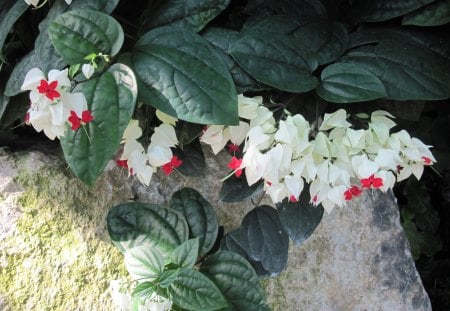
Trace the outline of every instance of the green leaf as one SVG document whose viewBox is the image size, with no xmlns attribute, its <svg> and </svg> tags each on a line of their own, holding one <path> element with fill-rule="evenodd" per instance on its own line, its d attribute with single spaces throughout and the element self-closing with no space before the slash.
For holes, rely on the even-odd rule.
<svg viewBox="0 0 450 311">
<path fill-rule="evenodd" d="M 199 271 L 191 269 L 184 268 L 179 271 L 177 279 L 168 287 L 170 298 L 173 302 L 175 304 L 182 308 L 189 310 L 203 310 L 201 311 L 218 310 L 227 306 L 227 302 L 220 291 L 214 283 Z"/>
<path fill-rule="evenodd" d="M 71 10 L 57 17 L 50 25 L 48 31 L 52 42 L 55 48 L 67 64 L 72 64 L 83 63 L 84 57 L 92 53 L 101 53 L 113 56 L 117 54 L 122 46 L 124 39 L 123 31 L 119 23 L 113 18 L 106 14 L 97 11 L 83 10 Z"/>
<path fill-rule="evenodd" d="M 258 32 L 247 32 L 241 33 L 241 37 L 232 43 L 230 47 L 230 54 L 244 70 L 248 72 L 252 77 L 261 82 L 284 91 L 293 92 L 306 92 L 314 89 L 317 85 L 317 79 L 311 73 L 316 67 L 310 67 L 311 59 L 305 59 L 299 53 L 290 38 L 282 34 Z"/>
<path fill-rule="evenodd" d="M 435 100 L 444 99 L 450 97 L 450 73 L 447 69 L 450 65 L 450 60 L 421 44 L 405 41 L 395 42 L 388 40 L 380 42 L 376 45 L 364 46 L 358 47 L 349 51 L 342 59 L 343 62 L 355 64 L 366 69 L 376 76 L 384 85 L 388 98 L 396 100 L 414 100 L 418 99 L 429 100 Z"/>
<path fill-rule="evenodd" d="M 127 57 L 140 81 L 139 94 L 142 101 L 168 114 L 192 123 L 209 124 L 238 125 L 237 94 L 233 82 L 227 68 L 214 50 L 207 41 L 198 35 L 187 30 L 175 27 L 161 27 L 147 33 L 141 38 L 132 54 Z"/>
<path fill-rule="evenodd" d="M 324 211 L 322 205 L 316 206 L 310 203 L 309 189 L 304 189 L 299 198 L 298 203 L 290 202 L 286 199 L 277 205 L 279 218 L 289 236 L 296 244 L 298 246 L 306 240 L 314 231 L 321 221 Z"/>
<path fill-rule="evenodd" d="M 145 244 L 143 245 L 139 245 L 127 250 L 125 254 L 125 265 L 132 278 L 140 283 L 145 282 L 151 282 L 157 279 L 164 270 L 164 259 L 162 254 L 157 249 Z"/>
<path fill-rule="evenodd" d="M 167 270 L 163 272 L 160 276 L 158 280 L 158 284 L 160 288 L 168 288 L 177 278 L 180 270 L 178 269 L 174 269 L 176 270 Z"/>
<path fill-rule="evenodd" d="M 242 221 L 240 233 L 242 245 L 249 257 L 254 260 L 260 261 L 265 269 L 273 273 L 278 273 L 285 269 L 287 262 L 288 254 L 289 238 L 279 218 L 277 211 L 272 207 L 263 205 L 255 208 L 246 215 Z"/>
<path fill-rule="evenodd" d="M 177 211 L 154 204 L 132 203 L 125 203 L 113 207 L 109 212 L 107 218 L 107 225 L 109 234 L 112 241 L 119 250 L 124 253 L 129 249 L 143 243 L 149 244 L 160 251 L 168 263 L 170 256 L 174 249 L 188 239 L 188 228 L 184 216 Z"/>
<path fill-rule="evenodd" d="M 177 123 L 175 127 L 176 134 L 180 145 L 183 146 L 192 143 L 195 139 L 199 137 L 202 132 L 203 128 L 203 125 L 199 124 L 192 123 L 186 122 L 177 122 Z"/>
<path fill-rule="evenodd" d="M 115 9 L 119 2 L 119 0 L 85 0 L 81 1 L 73 1 L 70 6 L 70 9 L 74 10 L 77 9 L 82 9 L 95 10 L 103 12 L 107 14 L 109 14 Z"/>
<path fill-rule="evenodd" d="M 149 8 L 144 15 L 145 22 L 144 25 L 144 29 L 154 28 L 167 25 L 178 26 L 185 29 L 190 29 L 195 32 L 198 32 L 204 28 L 208 23 L 228 6 L 230 0 L 169 0 L 163 2 L 155 8 Z"/>
<path fill-rule="evenodd" d="M 321 74 L 321 83 L 316 90 L 317 94 L 324 99 L 331 102 L 344 103 L 367 101 L 387 96 L 385 89 L 382 83 L 374 74 L 360 66 L 349 63 L 335 63 L 326 67 Z"/>
<path fill-rule="evenodd" d="M 60 139 L 66 161 L 76 176 L 89 185 L 93 185 L 108 163 L 117 151 L 124 131 L 130 120 L 134 110 L 137 94 L 136 81 L 132 71 L 126 66 L 122 64 L 115 64 L 99 77 L 80 84 L 76 90 L 80 90 L 85 96 L 88 103 L 88 107 L 95 119 L 76 131 L 68 130 L 65 136 Z"/>
<path fill-rule="evenodd" d="M 61 69 L 65 66 L 65 62 L 56 50 L 52 43 L 49 39 L 47 32 L 46 31 L 40 33 L 36 39 L 35 44 L 35 56 L 36 60 L 35 67 L 39 68 L 46 73 L 53 69 Z"/>
<path fill-rule="evenodd" d="M 206 258 L 201 267 L 201 271 L 214 282 L 223 294 L 233 310 L 238 310 L 259 311 L 266 307 L 265 294 L 259 283 L 259 279 L 251 265 L 244 258 L 237 254 L 232 252 L 218 252 Z"/>
<path fill-rule="evenodd" d="M 0 90 L 0 127 L 2 123 L 3 122 L 1 122 L 7 106 L 9 101 L 9 97 L 2 95 L 4 94 L 3 90 Z"/>
<path fill-rule="evenodd" d="M 181 268 L 192 268 L 195 264 L 198 256 L 199 248 L 199 237 L 187 240 L 176 248 L 171 255 L 170 259 L 172 263 Z"/>
<path fill-rule="evenodd" d="M 0 23 L 0 63 L 5 61 L 3 54 L 3 46 L 9 33 L 10 33 L 16 21 L 21 17 L 28 7 L 28 4 L 24 1 L 14 1 L 16 2 L 12 5 L 4 16 L 2 16 Z"/>
<path fill-rule="evenodd" d="M 201 196 L 201 194 L 194 189 L 190 188 L 183 188 L 173 194 L 170 203 L 170 207 L 184 214 L 190 229 L 190 237 L 193 238 L 199 237 L 199 255 L 202 256 L 206 254 L 212 247 L 216 240 L 218 232 L 218 223 L 216 214 L 210 203 Z"/>
<path fill-rule="evenodd" d="M 3 96 L 3 104 L 0 104 L 0 129 L 4 129 L 11 132 L 14 127 L 14 122 L 18 120 L 23 121 L 26 113 L 29 107 L 29 97 L 27 93 L 22 93 L 17 96 L 11 97 Z M 7 138 L 13 141 L 18 138 L 11 135 L 11 136 Z"/>
<path fill-rule="evenodd" d="M 253 198 L 257 196 L 262 193 L 263 189 L 263 182 L 259 181 L 251 186 L 249 186 L 244 176 L 237 178 L 234 175 L 224 181 L 221 188 L 219 196 L 221 201 L 233 203 L 234 202 L 239 202 Z"/>
<path fill-rule="evenodd" d="M 446 24 L 450 22 L 450 0 L 439 0 L 421 8 L 416 11 L 409 14 L 403 17 L 402 24 L 404 25 L 427 26 L 438 26 Z"/>
<path fill-rule="evenodd" d="M 154 283 L 155 282 L 143 282 L 137 284 L 132 293 L 132 297 L 136 297 L 136 298 L 140 297 L 144 297 L 146 296 L 148 297 L 156 291 L 156 287 Z"/>
<path fill-rule="evenodd" d="M 327 13 L 325 8 L 323 4 L 320 0 L 294 0 L 296 1 L 288 0 L 249 0 L 245 10 L 249 14 L 253 14 L 259 10 L 263 8 L 268 10 L 277 14 L 282 14 L 290 16 L 291 18 L 293 17 L 298 20 L 302 20 L 322 18 L 326 18 Z"/>
<path fill-rule="evenodd" d="M 16 95 L 22 92 L 21 87 L 23 83 L 25 77 L 28 72 L 29 71 L 36 66 L 36 60 L 35 53 L 36 52 L 32 51 L 22 58 L 18 64 L 14 68 L 8 80 L 5 88 L 4 95 L 11 97 Z"/>
<path fill-rule="evenodd" d="M 421 7 L 434 1 L 435 0 L 405 0 L 401 1 L 395 0 L 381 0 L 377 1 L 367 0 L 361 0 L 357 1 L 354 1 L 352 9 L 350 13 L 354 18 L 360 22 L 376 22 L 388 20 L 393 18 L 398 17 L 411 12 Z"/>
<path fill-rule="evenodd" d="M 176 169 L 181 173 L 186 176 L 192 176 L 196 177 L 204 175 L 204 170 L 206 167 L 205 157 L 198 138 L 189 144 L 183 146 L 183 151 L 179 147 L 173 150 L 173 154 L 178 156 L 178 158 L 182 160 L 182 165 Z"/>
</svg>

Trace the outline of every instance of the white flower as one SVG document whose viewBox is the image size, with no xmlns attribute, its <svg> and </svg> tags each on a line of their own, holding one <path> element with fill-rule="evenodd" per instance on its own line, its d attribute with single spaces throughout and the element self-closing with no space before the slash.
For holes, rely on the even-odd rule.
<svg viewBox="0 0 450 311">
<path fill-rule="evenodd" d="M 91 64 L 83 64 L 82 67 L 82 72 L 86 79 L 90 79 L 93 74 L 94 74 L 95 70 L 94 66 Z"/>
<path fill-rule="evenodd" d="M 153 168 L 148 164 L 148 157 L 141 150 L 135 150 L 129 154 L 128 161 L 128 166 L 130 170 L 135 174 L 142 184 L 149 186 L 150 182 L 153 172 Z"/>
<path fill-rule="evenodd" d="M 255 119 L 257 116 L 257 112 L 258 106 L 262 105 L 262 97 L 259 96 L 251 98 L 250 97 L 246 97 L 243 95 L 238 95 L 238 113 L 241 118 L 249 120 Z"/>
<path fill-rule="evenodd" d="M 142 130 L 139 125 L 139 122 L 140 121 L 131 119 L 127 127 L 124 132 L 121 142 L 122 143 L 126 143 L 127 141 L 136 140 L 140 138 L 142 134 Z"/>
<path fill-rule="evenodd" d="M 25 2 L 29 5 L 33 5 L 31 6 L 37 7 L 39 4 L 40 0 L 25 0 Z"/>
<path fill-rule="evenodd" d="M 121 290 L 121 286 L 122 282 L 119 280 L 111 280 L 110 283 L 110 288 L 109 286 L 111 297 L 115 305 L 120 308 L 120 311 L 125 311 L 130 309 L 131 305 L 131 296 Z"/>
<path fill-rule="evenodd" d="M 346 112 L 344 109 L 340 109 L 335 112 L 330 114 L 325 114 L 324 119 L 319 129 L 321 131 L 325 131 L 334 128 L 347 128 L 351 126 L 351 125 L 346 119 L 347 117 Z"/>
<path fill-rule="evenodd" d="M 178 119 L 167 114 L 157 109 L 156 112 L 156 117 L 163 123 L 169 124 L 175 127 L 178 120 Z"/>
<path fill-rule="evenodd" d="M 163 147 L 173 147 L 178 144 L 178 141 L 174 127 L 169 124 L 161 124 L 161 125 L 157 127 L 154 129 L 154 133 L 151 138 L 151 143 Z"/>
<path fill-rule="evenodd" d="M 393 170 L 393 171 L 397 170 L 397 167 L 402 161 L 399 155 L 398 151 L 397 151 L 390 149 L 379 149 L 377 155 L 375 158 L 375 162 L 378 164 L 381 169 Z"/>
<path fill-rule="evenodd" d="M 72 0 L 65 0 L 65 1 L 69 6 L 72 2 Z"/>
<path fill-rule="evenodd" d="M 166 147 L 152 143 L 149 147 L 148 150 L 147 154 L 149 159 L 150 164 L 154 167 L 158 167 L 170 162 L 171 159 L 173 155 L 172 150 L 168 147 Z"/>
<path fill-rule="evenodd" d="M 207 144 L 211 146 L 212 149 L 214 154 L 217 154 L 223 149 L 230 138 L 230 133 L 229 131 L 225 131 L 225 126 L 219 125 L 211 125 L 207 127 L 206 131 L 204 131 L 202 137 L 201 135 L 200 141 Z"/>
<path fill-rule="evenodd" d="M 245 173 L 248 185 L 252 185 L 261 179 L 266 170 L 268 164 L 270 160 L 270 156 L 266 154 L 262 154 L 255 146 L 250 146 L 246 151 L 244 155 L 241 167 L 245 169 Z"/>
<path fill-rule="evenodd" d="M 238 146 L 244 141 L 250 128 L 248 123 L 241 121 L 240 121 L 238 126 L 230 126 L 225 129 L 229 133 L 224 135 L 224 137 L 229 137 L 229 140 L 234 144 Z"/>
</svg>

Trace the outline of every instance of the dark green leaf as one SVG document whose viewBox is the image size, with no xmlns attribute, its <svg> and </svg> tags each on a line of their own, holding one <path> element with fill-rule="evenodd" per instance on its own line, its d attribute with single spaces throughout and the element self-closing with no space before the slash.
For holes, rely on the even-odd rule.
<svg viewBox="0 0 450 311">
<path fill-rule="evenodd" d="M 209 43 L 201 37 L 184 29 L 173 27 L 162 27 L 149 32 L 141 38 L 132 54 L 126 57 L 140 80 L 139 91 L 140 97 L 143 101 L 168 114 L 192 123 L 234 125 L 238 124 L 237 95 L 233 81 L 225 65 Z"/>
<path fill-rule="evenodd" d="M 221 201 L 226 202 L 239 202 L 253 198 L 258 195 L 262 193 L 263 189 L 263 183 L 264 182 L 260 181 L 249 187 L 244 175 L 238 178 L 233 175 L 229 178 L 224 181 L 221 188 L 219 196 Z"/>
<path fill-rule="evenodd" d="M 191 188 L 183 188 L 173 194 L 170 203 L 170 207 L 184 214 L 190 229 L 190 237 L 193 238 L 199 237 L 199 255 L 202 256 L 206 254 L 212 247 L 216 240 L 218 232 L 218 223 L 216 214 L 210 203 L 206 200 L 195 190 Z"/>
<path fill-rule="evenodd" d="M 188 228 L 184 216 L 172 209 L 166 208 L 159 205 L 138 203 L 128 203 L 115 206 L 109 212 L 107 218 L 108 231 L 111 239 L 121 252 L 125 253 L 127 250 L 143 243 L 148 243 L 159 250 L 167 262 L 174 249 L 188 239 Z"/>
<path fill-rule="evenodd" d="M 3 90 L 0 90 L 0 127 L 2 123 L 3 122 L 1 122 L 7 106 L 9 101 L 9 97 L 2 95 L 4 94 Z"/>
<path fill-rule="evenodd" d="M 0 23 L 0 63 L 5 61 L 3 54 L 3 46 L 5 42 L 8 35 L 12 29 L 15 23 L 22 15 L 26 10 L 28 8 L 28 4 L 24 1 L 16 1 L 4 16 L 2 16 Z"/>
<path fill-rule="evenodd" d="M 254 260 L 261 262 L 263 268 L 273 273 L 278 273 L 285 269 L 287 263 L 289 238 L 283 227 L 276 210 L 269 206 L 261 206 L 255 208 L 246 215 L 242 222 L 240 232 L 242 245 L 249 257 Z"/>
<path fill-rule="evenodd" d="M 137 284 L 133 291 L 132 296 L 135 297 L 147 297 L 154 293 L 156 289 L 155 284 L 152 282 L 145 282 Z"/>
<path fill-rule="evenodd" d="M 185 269 L 180 269 L 177 279 L 168 287 L 170 298 L 173 302 L 173 303 L 185 309 L 192 310 L 203 310 L 201 311 L 218 310 L 227 306 L 227 303 L 221 292 L 213 282 L 200 272 L 196 270 L 183 268 Z"/>
<path fill-rule="evenodd" d="M 65 66 L 65 62 L 56 50 L 52 43 L 49 39 L 47 32 L 41 32 L 36 39 L 35 44 L 35 55 L 36 61 L 35 66 L 41 69 L 45 73 L 46 73 L 53 69 L 61 69 Z"/>
<path fill-rule="evenodd" d="M 14 68 L 8 80 L 5 88 L 4 95 L 11 97 L 16 95 L 21 92 L 21 87 L 23 83 L 25 77 L 28 72 L 29 71 L 36 66 L 36 60 L 35 53 L 36 52 L 32 51 L 25 56 Z"/>
<path fill-rule="evenodd" d="M 181 173 L 186 176 L 204 176 L 204 170 L 206 166 L 205 157 L 202 150 L 201 145 L 198 139 L 187 145 L 184 145 L 182 150 L 179 148 L 173 150 L 174 155 L 177 155 L 179 159 L 183 161 L 181 166 L 176 169 Z"/>
<path fill-rule="evenodd" d="M 289 236 L 296 244 L 298 246 L 310 236 L 321 222 L 324 211 L 322 205 L 316 206 L 310 203 L 309 189 L 304 189 L 299 198 L 298 203 L 290 202 L 286 199 L 277 205 L 279 218 Z"/>
<path fill-rule="evenodd" d="M 199 238 L 193 238 L 195 239 L 190 239 L 186 241 L 175 249 L 171 255 L 170 259 L 172 263 L 181 268 L 193 268 L 196 262 L 198 256 L 199 250 Z"/>
<path fill-rule="evenodd" d="M 383 84 L 387 93 L 388 98 L 396 100 L 414 100 L 418 99 L 429 100 L 436 100 L 450 97 L 450 71 L 446 70 L 450 66 L 450 61 L 441 55 L 421 45 L 405 42 L 384 41 L 374 46 L 361 46 L 350 51 L 343 57 L 342 61 L 355 64 L 366 69 L 375 75 Z"/>
<path fill-rule="evenodd" d="M 263 83 L 282 90 L 290 92 L 306 92 L 315 88 L 317 84 L 317 79 L 311 73 L 317 65 L 311 66 L 313 59 L 305 59 L 298 52 L 290 38 L 282 34 L 254 32 L 241 33 L 241 37 L 230 45 L 230 53 L 237 63 L 253 77 L 257 80 Z"/>
<path fill-rule="evenodd" d="M 89 185 L 93 185 L 98 177 L 116 152 L 119 146 L 124 131 L 130 120 L 134 110 L 137 93 L 136 82 L 132 71 L 126 66 L 122 64 L 115 64 L 99 77 L 80 84 L 78 86 L 85 96 L 88 103 L 88 107 L 95 119 L 76 131 L 68 130 L 65 136 L 61 139 L 61 143 L 66 161 L 76 176 Z"/>
<path fill-rule="evenodd" d="M 175 129 L 178 141 L 181 146 L 189 144 L 199 137 L 202 132 L 203 129 L 203 125 L 199 124 L 192 123 L 186 122 L 177 122 Z"/>
<path fill-rule="evenodd" d="M 320 0 L 249 0 L 245 10 L 248 14 L 254 14 L 254 12 L 258 12 L 258 9 L 264 8 L 269 10 L 278 14 L 282 14 L 287 15 L 293 17 L 298 20 L 312 19 L 316 19 L 321 17 L 326 18 L 327 13 L 325 8 Z"/>
<path fill-rule="evenodd" d="M 163 272 L 160 276 L 158 280 L 158 283 L 159 287 L 164 288 L 168 288 L 177 278 L 180 270 L 178 269 L 174 269 L 176 270 L 167 270 Z"/>
<path fill-rule="evenodd" d="M 197 32 L 204 28 L 208 23 L 228 6 L 230 0 L 169 0 L 164 2 L 160 5 L 145 12 L 144 17 L 144 29 L 149 29 L 167 25 L 178 26 L 181 28 L 190 29 L 195 32 Z"/>
<path fill-rule="evenodd" d="M 15 121 L 20 120 L 20 121 L 24 120 L 27 111 L 29 107 L 29 98 L 28 93 L 22 93 L 17 96 L 9 97 L 3 96 L 3 107 L 0 103 L 0 110 L 1 114 L 0 119 L 0 129 L 5 129 L 12 130 Z M 17 137 L 12 136 L 8 137 L 12 140 L 17 139 Z"/>
<path fill-rule="evenodd" d="M 437 26 L 446 24 L 450 22 L 450 0 L 439 0 L 435 2 L 423 7 L 418 10 L 407 15 L 403 17 L 402 24 L 404 25 L 427 26 Z"/>
<path fill-rule="evenodd" d="M 95 10 L 103 12 L 107 14 L 109 14 L 115 9 L 119 2 L 119 0 L 85 0 L 81 1 L 73 1 L 70 6 L 70 9 L 74 10 L 77 9 L 82 9 Z"/>
<path fill-rule="evenodd" d="M 85 57 L 92 53 L 101 53 L 113 56 L 117 54 L 122 46 L 124 38 L 123 30 L 118 22 L 108 15 L 97 11 L 83 10 L 71 10 L 57 17 L 54 21 L 50 23 L 48 31 L 52 42 L 55 48 L 67 64 L 72 64 L 83 63 Z"/>
<path fill-rule="evenodd" d="M 218 252 L 208 257 L 203 263 L 200 271 L 210 278 L 218 287 L 234 310 L 259 311 L 266 307 L 265 298 L 265 294 L 259 283 L 259 279 L 251 265 L 241 256 L 232 252 Z"/>
<path fill-rule="evenodd" d="M 363 22 L 376 22 L 383 21 L 404 15 L 413 11 L 425 5 L 434 1 L 435 0 L 405 0 L 401 1 L 395 0 L 381 0 L 377 1 L 369 0 L 360 0 L 358 1 L 354 1 L 353 8 L 351 13 L 354 19 Z"/>
<path fill-rule="evenodd" d="M 367 101 L 384 97 L 387 95 L 384 87 L 382 83 L 374 74 L 360 66 L 349 63 L 335 63 L 326 67 L 321 74 L 321 83 L 316 90 L 317 94 L 324 99 L 331 102 L 344 103 Z"/>
<path fill-rule="evenodd" d="M 125 257 L 125 265 L 128 271 L 134 280 L 140 282 L 151 282 L 157 279 L 164 270 L 164 260 L 163 256 L 159 250 L 155 248 L 148 244 L 142 244 L 126 250 Z"/>
</svg>

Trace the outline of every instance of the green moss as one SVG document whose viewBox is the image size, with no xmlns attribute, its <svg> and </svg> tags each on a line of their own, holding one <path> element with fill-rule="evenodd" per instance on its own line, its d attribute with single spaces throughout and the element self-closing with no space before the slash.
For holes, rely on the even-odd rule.
<svg viewBox="0 0 450 311">
<path fill-rule="evenodd" d="M 25 169 L 20 174 L 16 180 L 27 189 L 19 200 L 23 213 L 18 221 L 15 234 L 2 241 L 2 247 L 0 251 L 0 292 L 7 300 L 12 310 L 113 310 L 112 302 L 107 291 L 110 280 L 128 276 L 123 263 L 123 256 L 105 239 L 104 218 L 109 206 L 104 206 L 105 198 L 101 188 L 88 188 L 75 179 L 65 175 L 64 168 L 58 167 L 52 168 L 44 167 L 30 175 Z"/>
</svg>

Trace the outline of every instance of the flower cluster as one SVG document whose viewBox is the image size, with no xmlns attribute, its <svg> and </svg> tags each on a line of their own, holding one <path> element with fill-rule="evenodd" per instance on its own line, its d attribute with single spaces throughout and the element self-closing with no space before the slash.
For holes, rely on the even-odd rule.
<svg viewBox="0 0 450 311">
<path fill-rule="evenodd" d="M 394 186 L 395 182 L 403 180 L 413 175 L 419 180 L 426 165 L 431 165 L 436 161 L 428 147 L 418 139 L 412 137 L 404 130 L 390 134 L 391 129 L 397 124 L 391 119 L 395 117 L 384 111 L 376 111 L 372 113 L 366 129 L 354 129 L 347 119 L 346 111 L 341 109 L 331 114 L 325 114 L 323 121 L 318 129 L 314 130 L 308 121 L 301 115 L 289 115 L 283 120 L 276 122 L 271 111 L 264 107 L 260 97 L 250 98 L 239 96 L 239 115 L 242 120 L 238 126 L 227 127 L 214 125 L 207 127 L 200 140 L 210 145 L 215 155 L 227 145 L 238 146 L 244 142 L 242 159 L 234 156 L 228 164 L 238 178 L 244 170 L 248 185 L 252 185 L 262 179 L 266 193 L 270 195 L 272 202 L 277 203 L 288 197 L 291 201 L 297 201 L 306 183 L 310 184 L 309 188 L 312 204 L 321 204 L 329 213 L 334 206 L 344 206 L 346 202 L 360 195 L 364 189 L 378 189 L 386 191 Z"/>
<path fill-rule="evenodd" d="M 118 165 L 127 168 L 130 176 L 135 175 L 144 185 L 148 186 L 150 182 L 152 175 L 159 166 L 167 176 L 174 171 L 173 170 L 180 166 L 183 162 L 175 155 L 173 155 L 171 148 L 176 146 L 178 143 L 174 127 L 168 123 L 163 123 L 159 126 L 155 128 L 148 147 L 146 150 L 138 140 L 142 135 L 142 131 L 137 120 L 131 120 L 124 133 L 122 140 L 123 148 L 123 152 L 120 158 L 117 162 Z"/>
<path fill-rule="evenodd" d="M 43 0 L 45 1 L 39 0 L 25 0 L 25 1 L 28 5 L 32 5 L 35 8 L 39 8 L 43 6 L 48 0 Z M 65 0 L 65 2 L 69 5 L 71 4 L 72 0 Z"/>
<path fill-rule="evenodd" d="M 69 124 L 74 132 L 84 125 L 92 121 L 94 117 L 87 107 L 86 99 L 82 93 L 70 93 L 71 83 L 68 76 L 68 70 L 50 70 L 48 77 L 38 68 L 33 68 L 27 74 L 21 87 L 22 90 L 29 91 L 30 107 L 26 113 L 25 122 L 32 125 L 38 132 L 43 131 L 48 138 L 53 139 L 63 137 Z"/>
</svg>

